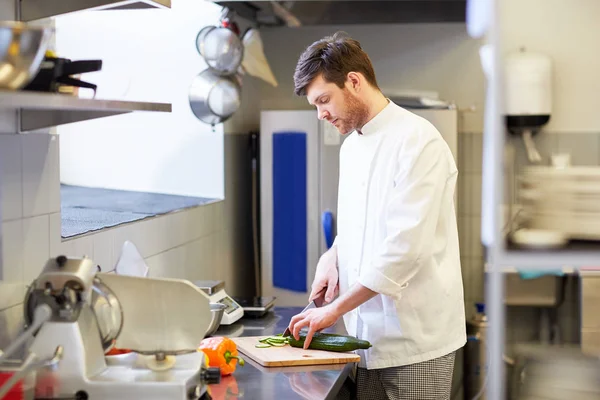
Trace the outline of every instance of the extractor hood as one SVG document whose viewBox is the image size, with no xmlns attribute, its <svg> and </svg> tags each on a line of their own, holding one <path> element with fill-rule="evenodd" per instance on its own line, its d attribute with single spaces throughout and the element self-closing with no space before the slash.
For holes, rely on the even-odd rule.
<svg viewBox="0 0 600 400">
<path fill-rule="evenodd" d="M 466 0 L 366 0 L 328 0 L 324 1 L 308 0 L 284 1 L 270 1 L 266 0 L 250 1 L 237 0 L 233 1 L 227 1 L 213 0 L 213 2 L 227 8 L 240 16 L 253 22 L 260 26 L 286 26 L 290 27 L 324 25 L 369 24 L 414 23 L 434 23 L 445 22 L 464 23 L 466 15 Z"/>
</svg>

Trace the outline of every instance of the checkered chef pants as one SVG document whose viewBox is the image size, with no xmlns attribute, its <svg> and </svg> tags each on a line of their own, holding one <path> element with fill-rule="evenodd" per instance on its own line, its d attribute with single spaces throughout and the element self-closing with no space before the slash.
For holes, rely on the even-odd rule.
<svg viewBox="0 0 600 400">
<path fill-rule="evenodd" d="M 355 382 L 349 377 L 340 391 L 337 400 L 450 400 L 454 366 L 456 351 L 447 355 L 431 360 L 406 366 L 369 370 L 362 368 L 357 368 Z"/>
</svg>

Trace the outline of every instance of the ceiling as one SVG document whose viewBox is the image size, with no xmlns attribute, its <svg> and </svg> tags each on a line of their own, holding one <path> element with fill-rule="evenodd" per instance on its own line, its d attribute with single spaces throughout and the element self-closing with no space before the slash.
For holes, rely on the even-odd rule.
<svg viewBox="0 0 600 400">
<path fill-rule="evenodd" d="M 439 23 L 443 22 L 464 23 L 466 14 L 466 0 L 389 0 L 385 1 L 373 0 L 328 0 L 318 1 L 312 0 L 278 1 L 261 0 L 255 1 L 228 1 L 212 0 L 216 3 L 233 11 L 238 15 L 255 23 L 260 26 L 284 26 L 291 27 L 325 25 L 415 23 Z"/>
</svg>

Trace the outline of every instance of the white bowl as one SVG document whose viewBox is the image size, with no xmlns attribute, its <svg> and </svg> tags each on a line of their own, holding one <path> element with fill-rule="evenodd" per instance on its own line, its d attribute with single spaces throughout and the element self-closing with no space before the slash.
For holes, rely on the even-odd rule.
<svg viewBox="0 0 600 400">
<path fill-rule="evenodd" d="M 514 243 L 524 247 L 541 248 L 557 248 L 565 246 L 568 242 L 568 238 L 563 233 L 549 230 L 533 229 L 519 229 L 512 234 L 512 239 Z"/>
</svg>

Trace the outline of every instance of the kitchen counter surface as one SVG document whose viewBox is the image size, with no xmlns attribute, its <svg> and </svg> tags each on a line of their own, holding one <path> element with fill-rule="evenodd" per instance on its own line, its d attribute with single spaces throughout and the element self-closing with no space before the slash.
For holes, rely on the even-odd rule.
<svg viewBox="0 0 600 400">
<path fill-rule="evenodd" d="M 354 365 L 348 364 L 265 368 L 242 354 L 246 363 L 244 367 L 238 367 L 232 376 L 223 378 L 219 385 L 211 385 L 211 390 L 214 399 L 232 399 L 257 400 L 284 399 L 288 400 L 299 399 L 322 400 L 335 398 Z M 268 336 L 282 333 L 286 328 L 291 317 L 301 312 L 302 307 L 274 307 L 273 311 L 268 312 L 264 317 L 254 319 L 245 317 L 228 326 L 222 325 L 217 331 L 214 336 L 238 337 L 243 336 Z M 341 319 L 337 325 L 324 332 L 345 333 Z M 235 396 L 234 393 L 241 393 L 241 396 Z"/>
</svg>

